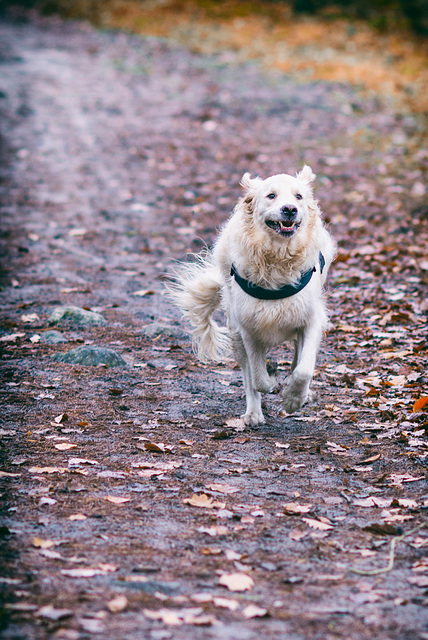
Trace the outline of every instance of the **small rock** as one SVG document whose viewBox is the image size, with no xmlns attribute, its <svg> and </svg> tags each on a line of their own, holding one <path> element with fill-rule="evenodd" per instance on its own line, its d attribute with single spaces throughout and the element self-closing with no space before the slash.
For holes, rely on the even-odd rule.
<svg viewBox="0 0 428 640">
<path fill-rule="evenodd" d="M 59 325 L 92 326 L 104 325 L 108 323 L 100 314 L 73 306 L 61 306 L 54 309 L 48 321 L 49 325 Z"/>
<path fill-rule="evenodd" d="M 126 362 L 118 353 L 111 349 L 92 346 L 82 346 L 71 350 L 66 353 L 58 354 L 54 356 L 54 360 L 61 362 L 72 364 L 77 364 L 85 366 L 96 366 L 102 364 L 111 367 L 119 367 L 126 366 Z"/>
<path fill-rule="evenodd" d="M 142 330 L 143 334 L 150 338 L 154 338 L 160 336 L 184 340 L 189 338 L 189 334 L 180 328 L 175 326 L 155 322 L 145 326 Z"/>
<path fill-rule="evenodd" d="M 40 342 L 48 344 L 54 344 L 65 343 L 69 341 L 58 331 L 54 330 L 50 330 L 40 334 Z"/>
</svg>

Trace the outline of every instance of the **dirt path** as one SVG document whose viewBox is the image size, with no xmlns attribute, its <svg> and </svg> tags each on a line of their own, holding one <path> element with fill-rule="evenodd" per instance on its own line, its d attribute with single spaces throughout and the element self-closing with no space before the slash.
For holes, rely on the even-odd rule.
<svg viewBox="0 0 428 640">
<path fill-rule="evenodd" d="M 77 638 L 193 639 L 252 640 L 258 638 L 415 640 L 428 639 L 426 494 L 427 428 L 426 405 L 427 213 L 426 181 L 428 153 L 421 148 L 417 117 L 399 117 L 380 100 L 365 101 L 347 85 L 297 84 L 285 76 L 217 57 L 195 56 L 162 40 L 95 31 L 84 25 L 34 19 L 26 24 L 0 24 L 1 79 L 2 305 L 1 313 L 2 385 L 2 550 L 3 637 L 7 639 Z M 200 366 L 192 354 L 189 336 L 164 294 L 164 280 L 174 261 L 210 243 L 239 195 L 239 179 L 246 170 L 262 175 L 296 171 L 306 161 L 318 175 L 317 195 L 341 250 L 332 274 L 329 301 L 333 327 L 323 345 L 315 382 L 320 399 L 294 416 L 282 416 L 278 392 L 266 397 L 267 426 L 245 430 L 237 417 L 245 408 L 240 374 L 232 360 L 220 366 Z M 79 347 L 112 349 L 121 367 L 60 362 L 54 357 Z M 84 327 L 81 320 L 49 325 L 52 311 L 66 305 L 99 312 L 105 323 Z M 286 347 L 273 354 L 285 378 L 291 355 Z M 354 570 L 389 569 L 374 575 L 355 574 Z"/>
</svg>

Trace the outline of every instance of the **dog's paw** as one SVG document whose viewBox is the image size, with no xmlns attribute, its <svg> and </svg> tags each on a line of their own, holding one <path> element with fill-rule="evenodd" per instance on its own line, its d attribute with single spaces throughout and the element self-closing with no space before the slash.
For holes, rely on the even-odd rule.
<svg viewBox="0 0 428 640">
<path fill-rule="evenodd" d="M 257 426 L 265 423 L 265 419 L 262 412 L 258 412 L 258 411 L 253 410 L 248 412 L 241 416 L 243 418 L 245 426 Z"/>
<path fill-rule="evenodd" d="M 310 378 L 292 375 L 287 380 L 282 393 L 284 410 L 288 413 L 292 413 L 299 410 L 310 398 L 312 394 L 309 389 Z"/>
<path fill-rule="evenodd" d="M 262 380 L 254 381 L 254 386 L 255 390 L 261 393 L 271 393 L 275 388 L 278 384 L 278 379 L 276 375 L 271 375 Z"/>
</svg>

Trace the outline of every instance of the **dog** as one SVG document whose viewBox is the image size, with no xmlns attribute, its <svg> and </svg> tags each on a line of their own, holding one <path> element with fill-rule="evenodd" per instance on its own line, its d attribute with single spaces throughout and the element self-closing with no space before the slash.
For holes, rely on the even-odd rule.
<svg viewBox="0 0 428 640">
<path fill-rule="evenodd" d="M 276 376 L 268 374 L 266 363 L 266 350 L 289 340 L 294 341 L 294 358 L 282 394 L 284 410 L 289 414 L 299 410 L 311 396 L 310 387 L 321 340 L 328 321 L 323 292 L 328 270 L 335 256 L 335 244 L 322 221 L 320 208 L 313 195 L 312 184 L 316 177 L 310 167 L 306 165 L 294 176 L 281 174 L 262 179 L 245 173 L 240 183 L 245 193 L 238 201 L 231 216 L 221 230 L 212 250 L 198 255 L 196 261 L 178 267 L 170 292 L 175 303 L 192 325 L 192 335 L 199 359 L 204 362 L 211 360 L 219 362 L 233 354 L 242 370 L 246 399 L 246 411 L 242 417 L 246 425 L 257 426 L 265 422 L 261 404 L 261 394 L 271 392 L 277 384 Z M 221 327 L 213 318 L 214 311 L 220 307 L 227 313 L 227 327 Z"/>
</svg>

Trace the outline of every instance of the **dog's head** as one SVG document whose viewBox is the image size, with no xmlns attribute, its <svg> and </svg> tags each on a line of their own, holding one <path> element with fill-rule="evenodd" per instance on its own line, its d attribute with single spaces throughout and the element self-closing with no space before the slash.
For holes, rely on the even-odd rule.
<svg viewBox="0 0 428 640">
<path fill-rule="evenodd" d="M 273 239 L 283 240 L 292 238 L 298 232 L 300 227 L 305 228 L 319 211 L 313 197 L 311 185 L 316 177 L 309 166 L 305 165 L 301 171 L 294 177 L 287 174 L 274 175 L 264 180 L 257 178 L 252 179 L 249 173 L 244 174 L 240 184 L 245 190 L 243 201 L 249 214 L 253 217 L 255 223 L 259 228 L 263 228 Z"/>
</svg>

